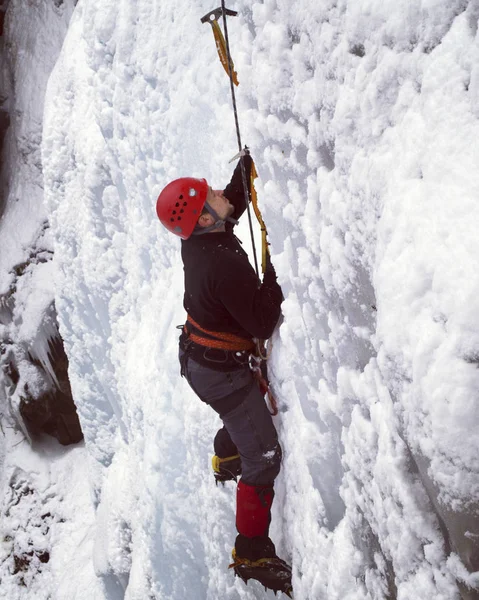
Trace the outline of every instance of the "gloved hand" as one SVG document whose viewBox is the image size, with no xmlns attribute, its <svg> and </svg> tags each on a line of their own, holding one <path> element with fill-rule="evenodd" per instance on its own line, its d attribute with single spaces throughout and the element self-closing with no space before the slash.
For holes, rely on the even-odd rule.
<svg viewBox="0 0 479 600">
<path fill-rule="evenodd" d="M 272 272 L 275 276 L 276 278 L 276 273 L 273 264 L 272 265 L 270 254 L 268 249 L 266 253 L 265 269 L 265 273 L 268 272 Z"/>
<path fill-rule="evenodd" d="M 265 284 L 269 287 L 277 289 L 283 301 L 284 300 L 284 296 L 282 292 L 281 288 L 277 282 L 277 277 L 275 269 L 271 261 L 269 250 L 266 254 L 265 269 L 263 280 L 263 284 Z"/>
<path fill-rule="evenodd" d="M 271 261 L 271 259 L 269 251 L 266 252 L 265 270 L 264 277 L 264 281 L 268 283 L 275 283 L 277 279 L 277 277 L 275 269 Z"/>
</svg>

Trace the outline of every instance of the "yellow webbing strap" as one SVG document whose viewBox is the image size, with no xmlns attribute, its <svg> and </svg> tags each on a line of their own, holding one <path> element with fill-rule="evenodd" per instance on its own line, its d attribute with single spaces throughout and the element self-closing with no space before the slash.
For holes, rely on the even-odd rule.
<svg viewBox="0 0 479 600">
<path fill-rule="evenodd" d="M 264 274 L 266 267 L 266 257 L 269 252 L 268 244 L 267 239 L 267 232 L 265 224 L 258 206 L 257 194 L 255 188 L 254 184 L 254 180 L 258 177 L 254 161 L 252 161 L 251 176 L 251 200 L 255 214 L 260 225 L 261 232 L 262 246 L 262 271 Z"/>
<path fill-rule="evenodd" d="M 270 564 L 285 564 L 276 557 L 266 558 L 261 558 L 254 561 L 246 558 L 241 558 L 237 556 L 236 550 L 237 549 L 233 548 L 232 553 L 232 558 L 234 562 L 228 566 L 229 568 L 233 568 L 240 565 L 245 565 L 249 566 L 256 567 L 262 566 Z"/>
<path fill-rule="evenodd" d="M 240 457 L 240 456 L 241 455 L 237 454 L 236 455 L 229 457 L 225 458 L 221 458 L 216 455 L 215 454 L 212 458 L 212 467 L 214 472 L 219 473 L 221 468 L 221 463 L 227 462 L 231 461 Z"/>
<path fill-rule="evenodd" d="M 227 58 L 226 43 L 218 22 L 216 19 L 208 21 L 211 23 L 215 40 L 216 45 L 219 57 L 224 69 L 228 76 L 229 76 L 228 62 Z M 232 78 L 233 82 L 237 87 L 239 84 L 236 71 L 234 69 L 234 65 L 231 59 L 231 64 Z"/>
<path fill-rule="evenodd" d="M 254 561 L 237 557 L 234 549 L 232 553 L 234 562 L 230 564 L 228 568 L 232 568 L 236 567 L 240 565 L 245 565 L 254 567 L 263 566 L 275 561 L 272 559 L 265 558 Z"/>
</svg>

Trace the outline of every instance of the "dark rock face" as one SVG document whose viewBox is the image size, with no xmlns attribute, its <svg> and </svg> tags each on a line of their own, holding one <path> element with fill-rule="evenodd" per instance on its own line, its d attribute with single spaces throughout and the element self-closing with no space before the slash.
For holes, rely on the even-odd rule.
<svg viewBox="0 0 479 600">
<path fill-rule="evenodd" d="M 49 223 L 39 221 L 39 234 L 30 249 L 26 249 L 21 263 L 9 267 L 11 279 L 8 291 L 2 290 L 0 301 L 0 399 L 7 403 L 6 409 L 15 419 L 18 425 L 32 443 L 38 434 L 46 433 L 58 439 L 62 444 L 78 443 L 83 437 L 68 378 L 68 361 L 58 329 L 52 289 L 50 306 L 46 300 L 43 316 L 35 320 L 37 331 L 29 333 L 27 337 L 21 333 L 22 324 L 29 321 L 32 316 L 24 313 L 28 298 L 34 296 L 37 292 L 32 282 L 35 272 L 52 259 L 51 243 L 45 242 L 44 237 Z M 18 120 L 28 121 L 29 116 L 21 114 L 16 108 L 16 97 L 22 90 L 16 87 L 15 70 L 17 63 L 15 20 L 13 13 L 17 5 L 7 0 L 0 0 L 0 218 L 8 202 L 23 200 L 10 197 L 12 173 L 17 167 L 16 161 L 31 167 L 41 187 L 41 163 L 36 158 L 39 153 L 38 131 L 29 123 L 27 129 L 31 139 L 21 139 L 17 138 Z M 65 0 L 47 0 L 62 12 L 65 7 Z"/>
<path fill-rule="evenodd" d="M 58 381 L 59 386 L 54 386 L 48 391 L 35 398 L 30 396 L 27 389 L 25 396 L 21 398 L 19 406 L 20 413 L 29 432 L 33 436 L 39 433 L 46 433 L 56 438 L 61 444 L 66 445 L 78 443 L 83 439 L 82 431 L 74 402 L 68 377 L 68 360 L 61 337 L 59 335 L 48 342 L 49 349 L 48 353 Z M 30 356 L 33 364 L 41 368 L 40 363 Z"/>
<path fill-rule="evenodd" d="M 10 126 L 11 116 L 10 98 L 12 94 L 11 89 L 11 83 L 12 75 L 6 53 L 4 36 L 5 30 L 5 19 L 9 0 L 0 0 L 0 216 L 2 214 L 7 194 L 7 183 L 3 172 L 3 168 L 5 161 L 5 152 L 4 145 L 7 132 Z"/>
<path fill-rule="evenodd" d="M 19 336 L 19 329 L 25 317 L 17 311 L 18 291 L 22 286 L 22 278 L 28 278 L 32 272 L 52 259 L 52 252 L 41 248 L 32 250 L 27 261 L 14 267 L 12 272 L 14 276 L 8 292 L 0 297 L 0 383 L 3 383 L 9 411 L 15 418 L 19 426 L 33 444 L 38 434 L 45 433 L 54 437 L 63 445 L 78 443 L 83 437 L 68 377 L 68 360 L 58 328 L 55 308 L 53 300 L 44 313 L 35 338 L 27 341 Z"/>
<path fill-rule="evenodd" d="M 56 336 L 45 341 L 48 347 L 47 355 L 56 380 L 52 380 L 51 374 L 46 371 L 43 364 L 20 343 L 13 343 L 7 339 L 0 342 L 0 362 L 6 387 L 7 396 L 12 413 L 22 420 L 20 427 L 24 426 L 32 444 L 39 434 L 45 433 L 54 437 L 63 445 L 78 443 L 82 440 L 83 436 L 68 377 L 68 361 L 61 338 L 58 332 Z"/>
<path fill-rule="evenodd" d="M 7 111 L 0 108 L 0 154 L 1 156 L 3 145 L 3 141 L 7 130 L 10 124 L 10 117 Z M 0 100 L 1 103 L 1 97 Z"/>
<path fill-rule="evenodd" d="M 9 2 L 9 0 L 3 0 L 3 2 L 0 2 L 0 36 L 3 36 L 5 18 Z"/>
</svg>

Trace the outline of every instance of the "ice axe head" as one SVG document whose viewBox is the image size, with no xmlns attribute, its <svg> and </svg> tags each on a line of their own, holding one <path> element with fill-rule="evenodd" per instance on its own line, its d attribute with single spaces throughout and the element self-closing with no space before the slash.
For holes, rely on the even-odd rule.
<svg viewBox="0 0 479 600">
<path fill-rule="evenodd" d="M 202 23 L 217 21 L 222 15 L 223 11 L 222 7 L 218 7 L 205 15 L 201 19 Z M 234 16 L 238 15 L 237 11 L 230 10 L 225 8 L 224 13 L 225 15 Z"/>
<path fill-rule="evenodd" d="M 217 51 L 221 62 L 226 73 L 231 79 L 234 85 L 238 85 L 238 80 L 236 70 L 235 72 L 233 62 L 229 54 L 229 50 L 218 22 L 219 17 L 228 15 L 235 16 L 239 13 L 225 8 L 219 7 L 206 14 L 201 20 L 202 24 L 208 22 L 211 24 L 215 40 Z M 225 22 L 225 31 L 226 29 L 226 20 Z"/>
</svg>

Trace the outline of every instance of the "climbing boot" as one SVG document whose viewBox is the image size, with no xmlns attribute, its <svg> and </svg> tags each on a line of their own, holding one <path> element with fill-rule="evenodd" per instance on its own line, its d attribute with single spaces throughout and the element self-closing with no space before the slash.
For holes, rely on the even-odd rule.
<svg viewBox="0 0 479 600">
<path fill-rule="evenodd" d="M 241 474 L 241 462 L 237 447 L 236 447 L 224 425 L 217 433 L 214 440 L 214 450 L 215 454 L 212 460 L 212 465 L 216 483 L 221 482 L 223 485 L 225 481 L 233 480 L 236 481 Z"/>
<path fill-rule="evenodd" d="M 274 544 L 269 537 L 261 536 L 251 538 L 247 538 L 239 534 L 237 537 L 232 554 L 233 561 L 229 568 L 234 569 L 235 575 L 239 577 L 246 583 L 249 579 L 253 579 L 261 583 L 265 588 L 270 589 L 276 593 L 279 591 L 285 593 L 288 597 L 292 598 L 291 567 L 276 555 Z"/>
<path fill-rule="evenodd" d="M 212 466 L 216 483 L 217 484 L 219 482 L 223 484 L 227 481 L 232 480 L 237 481 L 237 477 L 241 475 L 241 463 L 240 454 L 235 455 L 224 458 L 214 455 L 212 459 Z"/>
</svg>

